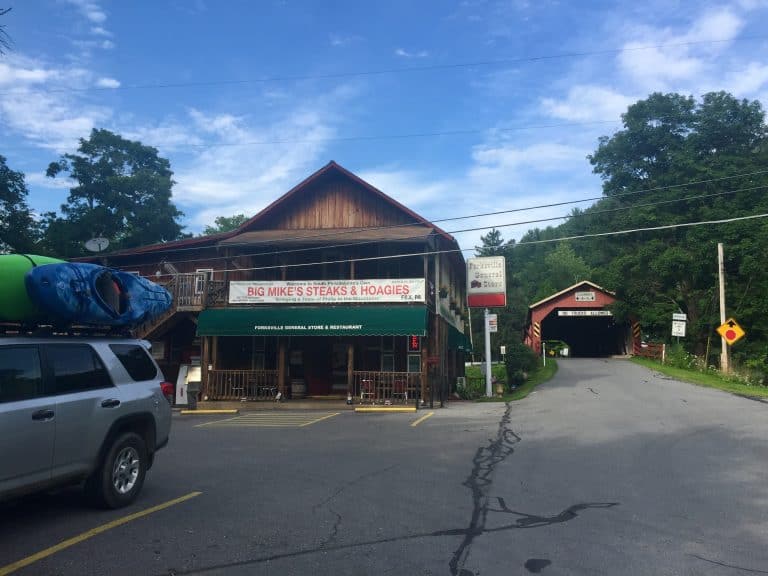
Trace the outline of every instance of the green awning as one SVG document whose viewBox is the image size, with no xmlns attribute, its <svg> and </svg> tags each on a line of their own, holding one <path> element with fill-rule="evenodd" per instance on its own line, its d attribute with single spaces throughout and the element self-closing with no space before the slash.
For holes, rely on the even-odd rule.
<svg viewBox="0 0 768 576">
<path fill-rule="evenodd" d="M 411 335 L 426 336 L 427 310 L 425 306 L 366 306 L 362 307 L 318 306 L 314 307 L 272 307 L 209 309 L 201 312 L 198 318 L 197 334 L 201 336 L 240 336 L 245 335 L 268 336 L 346 336 L 379 335 L 386 336 Z"/>
<path fill-rule="evenodd" d="M 454 327 L 449 324 L 448 333 L 448 348 L 466 352 L 472 352 L 472 347 L 469 337 Z"/>
</svg>

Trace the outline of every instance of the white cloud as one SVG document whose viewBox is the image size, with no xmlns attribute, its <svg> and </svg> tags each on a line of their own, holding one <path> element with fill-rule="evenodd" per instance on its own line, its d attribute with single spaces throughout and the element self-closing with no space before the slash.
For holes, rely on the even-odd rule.
<svg viewBox="0 0 768 576">
<path fill-rule="evenodd" d="M 362 37 L 356 35 L 352 35 L 330 34 L 329 39 L 331 46 L 336 47 L 344 47 L 362 40 Z"/>
<path fill-rule="evenodd" d="M 91 33 L 98 36 L 104 36 L 111 37 L 112 33 L 104 28 L 100 26 L 95 26 L 91 28 Z"/>
<path fill-rule="evenodd" d="M 121 83 L 117 80 L 113 78 L 103 77 L 96 80 L 96 86 L 103 88 L 116 88 L 120 87 Z"/>
<path fill-rule="evenodd" d="M 755 62 L 750 62 L 743 70 L 733 71 L 727 83 L 730 92 L 737 96 L 746 96 L 758 94 L 768 83 L 768 65 Z"/>
<path fill-rule="evenodd" d="M 621 113 L 625 112 L 628 106 L 637 99 L 620 93 L 609 88 L 596 85 L 578 85 L 570 88 L 566 97 L 560 100 L 553 98 L 545 98 L 541 99 L 541 105 L 545 113 L 553 117 L 571 121 L 585 121 L 618 119 Z"/>
<path fill-rule="evenodd" d="M 397 56 L 410 59 L 425 58 L 429 56 L 428 52 L 424 50 L 412 52 L 406 50 L 401 48 L 397 48 L 394 52 Z"/>
<path fill-rule="evenodd" d="M 101 24 L 106 21 L 107 16 L 103 9 L 99 6 L 98 2 L 91 0 L 67 0 L 67 2 L 77 7 L 83 16 L 95 24 Z"/>
<path fill-rule="evenodd" d="M 5 91 L 0 101 L 0 118 L 7 129 L 44 148 L 62 151 L 70 149 L 76 145 L 78 138 L 85 137 L 95 125 L 102 124 L 111 118 L 113 112 L 107 107 L 83 103 L 80 94 L 59 89 L 65 87 L 79 88 L 92 85 L 93 73 L 80 67 L 62 68 L 53 68 L 27 58 L 17 57 L 0 64 L 0 85 Z M 52 82 L 51 91 L 46 90 Z"/>
</svg>

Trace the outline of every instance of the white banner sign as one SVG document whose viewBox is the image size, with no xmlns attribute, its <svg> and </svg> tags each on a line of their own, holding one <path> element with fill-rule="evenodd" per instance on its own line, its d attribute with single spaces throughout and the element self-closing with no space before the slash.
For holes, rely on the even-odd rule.
<svg viewBox="0 0 768 576">
<path fill-rule="evenodd" d="M 558 310 L 558 316 L 612 316 L 612 312 L 609 310 Z"/>
<path fill-rule="evenodd" d="M 337 280 L 281 281 L 230 281 L 229 286 L 229 304 L 301 304 L 324 303 L 328 304 L 345 303 L 380 303 L 425 302 L 425 282 L 423 278 L 401 279 Z"/>
<path fill-rule="evenodd" d="M 494 333 L 498 332 L 498 319 L 496 314 L 490 314 L 486 317 L 488 318 L 488 326 L 489 332 Z"/>
</svg>

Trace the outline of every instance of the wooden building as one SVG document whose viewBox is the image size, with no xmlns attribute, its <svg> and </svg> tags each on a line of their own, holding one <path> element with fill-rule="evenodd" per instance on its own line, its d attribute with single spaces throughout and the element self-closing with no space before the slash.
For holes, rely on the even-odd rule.
<svg viewBox="0 0 768 576">
<path fill-rule="evenodd" d="M 174 296 L 174 306 L 165 316 L 137 329 L 137 336 L 149 339 L 167 377 L 172 379 L 181 364 L 201 364 L 203 395 L 211 400 L 272 398 L 279 391 L 285 397 L 338 395 L 365 400 L 407 401 L 447 392 L 463 374 L 467 322 L 465 262 L 455 238 L 342 167 L 331 161 L 236 229 L 229 232 L 100 255 L 101 263 L 140 274 L 166 286 Z"/>
</svg>

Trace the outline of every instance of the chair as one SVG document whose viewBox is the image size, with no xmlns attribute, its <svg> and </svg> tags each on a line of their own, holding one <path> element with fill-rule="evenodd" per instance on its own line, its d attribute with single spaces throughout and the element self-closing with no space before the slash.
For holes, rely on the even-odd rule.
<svg viewBox="0 0 768 576">
<path fill-rule="evenodd" d="M 375 390 L 374 381 L 370 379 L 361 379 L 360 395 L 361 403 L 365 402 L 365 398 L 369 398 L 372 403 L 375 403 Z"/>
<path fill-rule="evenodd" d="M 394 380 L 392 387 L 392 398 L 401 398 L 405 404 L 408 400 L 407 385 L 405 381 L 401 380 Z"/>
</svg>

